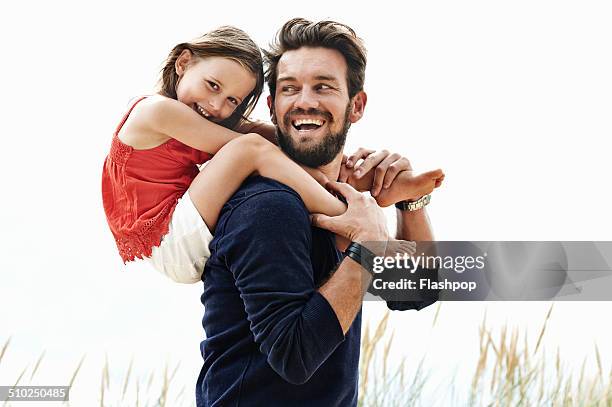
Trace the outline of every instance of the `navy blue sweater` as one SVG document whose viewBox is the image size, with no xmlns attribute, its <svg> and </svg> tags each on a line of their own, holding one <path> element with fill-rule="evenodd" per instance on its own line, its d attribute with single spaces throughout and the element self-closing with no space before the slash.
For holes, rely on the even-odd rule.
<svg viewBox="0 0 612 407">
<path fill-rule="evenodd" d="M 311 227 L 307 211 L 300 197 L 289 187 L 264 177 L 250 177 L 227 203 L 222 210 L 211 246 L 211 256 L 205 267 L 203 302 L 205 309 L 203 324 L 207 338 L 200 344 L 204 363 L 197 382 L 196 397 L 198 406 L 353 406 L 357 404 L 358 364 L 360 343 L 361 311 L 345 336 L 331 306 L 317 291 L 342 259 L 329 232 Z"/>
</svg>

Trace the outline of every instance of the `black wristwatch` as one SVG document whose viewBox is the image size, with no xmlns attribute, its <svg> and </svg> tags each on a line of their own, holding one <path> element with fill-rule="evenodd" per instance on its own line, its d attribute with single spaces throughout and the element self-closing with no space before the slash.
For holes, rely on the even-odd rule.
<svg viewBox="0 0 612 407">
<path fill-rule="evenodd" d="M 364 246 L 356 242 L 351 242 L 347 248 L 344 252 L 345 256 L 350 258 L 360 264 L 367 272 L 374 276 L 373 267 L 374 269 L 374 260 L 375 256 L 374 253 Z"/>
</svg>

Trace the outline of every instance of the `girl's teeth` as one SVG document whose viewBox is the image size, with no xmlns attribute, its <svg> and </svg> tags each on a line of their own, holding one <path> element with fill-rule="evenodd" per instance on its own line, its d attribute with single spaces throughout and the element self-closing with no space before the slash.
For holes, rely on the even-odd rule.
<svg viewBox="0 0 612 407">
<path fill-rule="evenodd" d="M 196 105 L 199 112 L 205 116 L 207 117 L 210 115 L 205 111 L 198 105 Z"/>
</svg>

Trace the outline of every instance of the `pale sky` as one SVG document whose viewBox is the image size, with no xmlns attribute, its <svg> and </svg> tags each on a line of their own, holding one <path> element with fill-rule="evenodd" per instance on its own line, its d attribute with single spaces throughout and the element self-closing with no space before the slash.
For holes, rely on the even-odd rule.
<svg viewBox="0 0 612 407">
<path fill-rule="evenodd" d="M 253 2 L 110 2 L 23 2 L 0 6 L 3 147 L 0 168 L 5 193 L 0 213 L 2 265 L 0 276 L 0 346 L 12 335 L 12 340 L 0 368 L 0 385 L 11 385 L 24 367 L 33 365 L 42 351 L 47 350 L 35 384 L 66 384 L 81 356 L 87 353 L 79 390 L 75 389 L 73 405 L 90 405 L 98 394 L 102 361 L 107 352 L 113 374 L 124 374 L 132 355 L 140 372 L 182 362 L 179 374 L 190 397 L 200 366 L 199 343 L 204 335 L 200 322 L 202 285 L 175 286 L 145 265 L 122 266 L 100 204 L 100 174 L 114 129 L 131 98 L 153 90 L 162 61 L 173 46 L 226 23 L 246 30 L 258 44 L 266 46 L 282 23 L 292 17 L 329 18 L 349 24 L 364 39 L 369 52 L 366 86 L 368 101 L 364 119 L 350 129 L 347 151 L 361 146 L 396 151 L 408 157 L 417 171 L 441 167 L 447 173 L 444 186 L 435 192 L 428 211 L 438 240 L 612 240 L 609 139 L 612 134 L 612 53 L 612 7 L 607 1 L 556 2 L 552 1 L 363 3 L 351 2 L 263 3 L 259 10 Z M 451 366 L 470 373 L 476 363 L 478 326 L 486 307 L 491 325 L 507 323 L 525 330 L 534 341 L 550 303 L 447 303 L 443 304 L 436 328 L 431 328 L 435 307 L 419 312 L 393 313 L 389 328 L 395 330 L 394 354 L 417 362 L 424 353 L 437 375 L 452 375 Z M 568 363 L 579 364 L 597 345 L 608 368 L 612 359 L 612 329 L 604 322 L 612 309 L 612 303 L 557 303 L 544 341 L 553 350 L 559 345 Z M 385 307 L 367 302 L 363 320 L 378 321 Z M 263 96 L 255 117 L 268 118 Z"/>
</svg>

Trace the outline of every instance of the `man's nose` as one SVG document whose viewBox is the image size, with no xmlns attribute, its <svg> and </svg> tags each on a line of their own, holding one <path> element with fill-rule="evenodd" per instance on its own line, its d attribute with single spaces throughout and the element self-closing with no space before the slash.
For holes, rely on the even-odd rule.
<svg viewBox="0 0 612 407">
<path fill-rule="evenodd" d="M 309 89 L 303 89 L 298 96 L 293 107 L 298 108 L 305 110 L 308 110 L 312 108 L 317 108 L 319 105 L 319 101 L 316 93 Z"/>
</svg>

